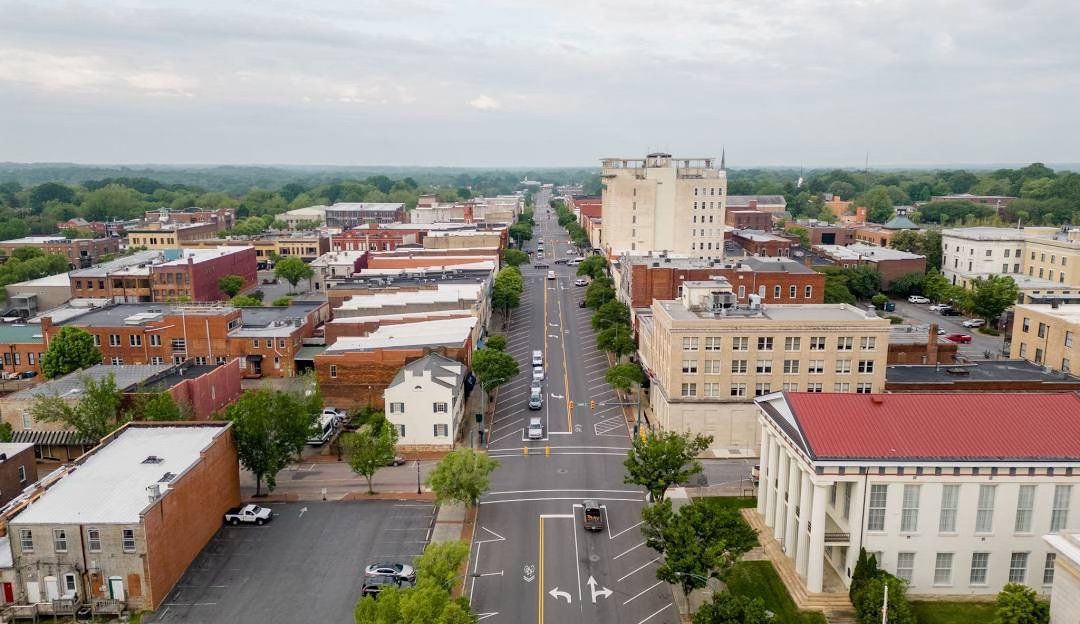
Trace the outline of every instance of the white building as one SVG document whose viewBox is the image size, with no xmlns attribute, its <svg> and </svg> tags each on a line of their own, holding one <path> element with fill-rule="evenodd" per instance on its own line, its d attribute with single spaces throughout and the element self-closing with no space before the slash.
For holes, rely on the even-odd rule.
<svg viewBox="0 0 1080 624">
<path fill-rule="evenodd" d="M 1018 277 L 1022 273 L 1025 238 L 1024 230 L 1012 228 L 978 227 L 947 229 L 942 231 L 942 272 L 951 284 L 965 286 L 974 278 L 995 274 L 1010 274 Z"/>
<path fill-rule="evenodd" d="M 1043 537 L 1053 549 L 1055 556 L 1050 605 L 1050 624 L 1073 624 L 1080 621 L 1080 533 L 1062 533 Z"/>
<path fill-rule="evenodd" d="M 310 263 L 314 273 L 311 282 L 315 291 L 325 291 L 328 280 L 346 278 L 352 276 L 360 259 L 366 254 L 366 250 L 352 250 L 350 251 L 334 251 L 323 254 Z"/>
<path fill-rule="evenodd" d="M 432 353 L 403 366 L 383 393 L 387 419 L 398 429 L 398 446 L 413 450 L 444 450 L 451 449 L 463 423 L 464 411 L 464 381 L 466 373 L 464 364 L 441 355 Z"/>
<path fill-rule="evenodd" d="M 811 592 L 848 587 L 860 547 L 876 555 L 882 568 L 910 582 L 909 594 L 936 596 L 994 596 L 1008 581 L 1026 584 L 1046 593 L 1054 578 L 1055 552 L 1041 537 L 1080 528 L 1080 515 L 1070 501 L 1080 477 L 1080 397 L 1076 394 L 838 394 L 784 393 L 760 397 L 761 471 L 757 510 L 780 544 L 795 569 Z"/>
</svg>

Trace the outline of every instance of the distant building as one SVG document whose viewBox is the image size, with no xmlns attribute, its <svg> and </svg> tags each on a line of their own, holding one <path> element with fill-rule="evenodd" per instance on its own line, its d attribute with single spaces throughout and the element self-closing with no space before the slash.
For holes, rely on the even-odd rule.
<svg viewBox="0 0 1080 624">
<path fill-rule="evenodd" d="M 787 208 L 786 200 L 783 195 L 729 195 L 726 199 L 726 209 L 729 211 L 733 210 L 740 211 L 759 211 L 773 214 L 777 214 L 785 212 Z"/>
<path fill-rule="evenodd" d="M 298 232 L 275 234 L 253 237 L 244 237 L 224 239 L 220 238 L 210 238 L 191 241 L 185 244 L 184 248 L 219 248 L 223 246 L 241 247 L 252 246 L 255 250 L 257 269 L 266 269 L 270 267 L 273 257 L 297 257 L 306 262 L 310 262 L 330 250 L 329 237 L 316 232 Z"/>
<path fill-rule="evenodd" d="M 31 236 L 22 238 L 0 241 L 0 261 L 13 255 L 16 250 L 24 248 L 36 248 L 48 254 L 58 254 L 67 257 L 70 269 L 87 267 L 99 261 L 100 256 L 119 253 L 120 242 L 117 238 L 98 238 L 68 239 L 63 236 Z"/>
<path fill-rule="evenodd" d="M 33 318 L 41 311 L 50 309 L 62 305 L 72 298 L 72 294 L 67 272 L 8 285 L 4 286 L 8 299 L 8 312 L 14 312 L 23 319 Z"/>
<path fill-rule="evenodd" d="M 815 251 L 840 266 L 873 266 L 882 276 L 882 285 L 885 289 L 902 276 L 914 273 L 926 273 L 926 258 L 920 255 L 886 247 L 858 244 L 843 247 L 836 245 L 818 245 L 813 247 Z"/>
<path fill-rule="evenodd" d="M 930 202 L 955 201 L 963 201 L 993 207 L 999 216 L 1008 205 L 1018 198 L 1010 196 L 986 195 L 975 195 L 967 193 L 955 194 L 932 196 Z"/>
<path fill-rule="evenodd" d="M 1037 304 L 1015 305 L 1013 316 L 1011 350 L 1010 357 L 1022 359 L 1061 373 L 1071 373 L 1073 363 L 1080 365 L 1080 305 Z"/>
<path fill-rule="evenodd" d="M 0 349 L 2 361 L 0 368 L 4 373 L 13 374 L 19 374 L 31 372 L 40 373 L 40 359 L 45 350 L 41 326 L 37 324 L 18 323 L 0 325 Z"/>
<path fill-rule="evenodd" d="M 38 471 L 32 444 L 9 442 L 0 444 L 0 508 L 7 505 L 10 501 L 20 495 L 24 488 L 38 480 Z"/>
<path fill-rule="evenodd" d="M 954 285 L 969 286 L 974 279 L 995 275 L 1007 274 L 1016 281 L 1023 295 L 1022 303 L 1057 300 L 1064 302 L 1080 302 L 1080 229 L 971 227 L 946 229 L 942 231 L 943 262 L 942 273 Z"/>
<path fill-rule="evenodd" d="M 842 200 L 839 195 L 826 195 L 824 203 L 824 207 L 834 215 L 838 219 L 846 215 L 853 202 Z"/>
<path fill-rule="evenodd" d="M 887 367 L 885 388 L 887 392 L 1020 392 L 1039 393 L 1080 391 L 1080 377 L 1047 370 L 1043 367 L 1024 360 L 985 360 L 959 364 L 955 363 L 938 365 L 928 364 L 891 364 Z"/>
<path fill-rule="evenodd" d="M 145 222 L 168 222 L 180 224 L 210 223 L 216 225 L 219 231 L 233 227 L 235 223 L 235 211 L 230 208 L 209 209 L 193 207 L 176 211 L 162 210 L 145 211 L 144 218 Z"/>
<path fill-rule="evenodd" d="M 725 223 L 733 228 L 766 231 L 772 229 L 772 217 L 770 213 L 758 210 L 733 210 L 730 205 L 725 213 Z"/>
<path fill-rule="evenodd" d="M 731 234 L 731 241 L 743 248 L 747 255 L 762 257 L 787 257 L 791 255 L 792 248 L 798 245 L 797 241 L 787 237 L 756 230 L 733 230 Z"/>
<path fill-rule="evenodd" d="M 166 222 L 150 222 L 140 227 L 127 228 L 127 243 L 129 247 L 145 247 L 149 249 L 173 249 L 186 246 L 198 240 L 214 237 L 221 229 L 217 223 L 181 223 L 168 221 Z"/>
<path fill-rule="evenodd" d="M 238 275 L 244 279 L 244 289 L 253 286 L 256 281 L 256 255 L 252 245 L 140 251 L 89 268 L 70 272 L 68 278 L 73 297 L 107 298 L 117 302 L 135 303 L 142 302 L 174 302 L 179 301 L 202 302 L 222 301 L 230 297 L 217 286 L 220 278 L 227 275 Z"/>
<path fill-rule="evenodd" d="M 462 363 L 432 352 L 401 367 L 384 391 L 384 403 L 387 420 L 398 429 L 398 448 L 412 452 L 421 451 L 450 450 L 463 433 L 466 367 Z"/>
<path fill-rule="evenodd" d="M 406 215 L 404 203 L 375 203 L 353 202 L 339 202 L 325 208 L 325 216 L 324 225 L 331 227 L 347 228 L 369 223 L 406 223 Z"/>
<path fill-rule="evenodd" d="M 865 224 L 855 229 L 855 239 L 863 243 L 885 247 L 889 247 L 897 233 L 907 230 L 918 231 L 920 227 L 905 216 L 898 216 L 881 225 L 873 224 Z"/>
</svg>

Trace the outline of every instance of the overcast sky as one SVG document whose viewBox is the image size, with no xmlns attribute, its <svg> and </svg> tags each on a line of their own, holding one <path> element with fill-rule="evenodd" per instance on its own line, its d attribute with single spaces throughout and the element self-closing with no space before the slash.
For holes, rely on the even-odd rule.
<svg viewBox="0 0 1080 624">
<path fill-rule="evenodd" d="M 686 156 L 717 156 L 725 146 L 729 165 L 861 165 L 868 151 L 872 164 L 1074 162 L 1080 159 L 1080 3 L 1073 0 L 875 1 L 738 0 L 498 1 L 227 0 L 50 2 L 0 0 L 0 161 L 57 161 L 95 163 L 237 163 L 490 166 L 596 165 L 603 156 L 635 157 L 656 149 Z"/>
</svg>

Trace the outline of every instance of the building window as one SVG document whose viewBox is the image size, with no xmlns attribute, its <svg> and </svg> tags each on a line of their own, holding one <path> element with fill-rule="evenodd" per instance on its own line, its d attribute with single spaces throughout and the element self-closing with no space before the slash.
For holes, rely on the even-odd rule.
<svg viewBox="0 0 1080 624">
<path fill-rule="evenodd" d="M 775 285 L 774 288 L 774 299 L 780 299 L 782 295 L 782 287 L 779 285 Z"/>
<path fill-rule="evenodd" d="M 747 370 L 747 360 L 732 360 L 731 365 L 731 374 L 746 374 Z"/>
<path fill-rule="evenodd" d="M 1053 585 L 1054 573 L 1056 558 L 1056 553 L 1047 553 L 1045 560 L 1043 574 L 1043 585 Z"/>
<path fill-rule="evenodd" d="M 885 519 L 887 500 L 887 485 L 881 484 L 871 485 L 868 510 L 867 526 L 867 530 L 872 531 L 883 531 Z"/>
<path fill-rule="evenodd" d="M 681 397 L 696 397 L 696 383 L 681 383 Z"/>
<path fill-rule="evenodd" d="M 390 413 L 404 413 L 405 410 L 403 402 L 391 402 L 389 405 L 389 409 Z"/>
<path fill-rule="evenodd" d="M 124 552 L 135 552 L 136 548 L 135 538 L 133 529 L 126 528 L 122 530 L 122 547 Z"/>
<path fill-rule="evenodd" d="M 853 347 L 854 338 L 849 336 L 850 337 L 837 337 L 837 350 L 842 351 L 851 351 Z"/>
<path fill-rule="evenodd" d="M 823 393 L 823 383 L 807 383 L 807 392 L 816 393 Z"/>
<path fill-rule="evenodd" d="M 1073 345 L 1073 331 L 1065 331 L 1064 336 L 1064 346 L 1070 349 Z"/>
<path fill-rule="evenodd" d="M 434 437 L 448 437 L 448 425 L 444 423 L 442 424 L 433 424 L 433 433 Z"/>
<path fill-rule="evenodd" d="M 1031 527 L 1034 501 L 1036 490 L 1036 485 L 1021 485 L 1019 488 L 1014 528 L 1014 532 L 1031 532 Z"/>
<path fill-rule="evenodd" d="M 94 333 L 93 337 L 94 345 L 99 347 L 101 346 L 101 342 L 100 335 Z"/>
<path fill-rule="evenodd" d="M 874 351 L 876 348 L 876 337 L 870 336 L 866 336 L 860 338 L 860 349 L 863 351 Z"/>
<path fill-rule="evenodd" d="M 800 371 L 800 360 L 795 360 L 788 359 L 784 361 L 784 366 L 783 370 L 784 374 L 798 374 Z"/>
<path fill-rule="evenodd" d="M 186 340 L 182 338 L 175 338 L 171 340 L 171 349 L 174 353 L 177 352 L 186 352 Z"/>
<path fill-rule="evenodd" d="M 858 364 L 858 372 L 862 374 L 874 373 L 874 360 L 860 360 Z"/>
<path fill-rule="evenodd" d="M 448 404 L 445 402 L 433 402 L 433 413 L 448 413 Z"/>
<path fill-rule="evenodd" d="M 988 533 L 992 531 L 993 525 L 993 514 L 996 486 L 990 485 L 980 485 L 977 505 L 976 522 L 975 531 L 978 533 Z"/>
<path fill-rule="evenodd" d="M 915 553 L 911 552 L 902 552 L 898 553 L 896 575 L 900 579 L 910 583 L 912 579 L 913 575 Z"/>
<path fill-rule="evenodd" d="M 1026 580 L 1026 573 L 1029 553 L 1025 552 L 1011 552 L 1008 580 L 1009 583 L 1018 583 L 1023 584 Z"/>
<path fill-rule="evenodd" d="M 808 285 L 806 285 L 804 291 L 804 297 L 807 299 L 811 299 L 813 295 L 812 294 L 812 286 Z"/>
<path fill-rule="evenodd" d="M 732 346 L 732 351 L 748 351 L 749 347 L 749 337 L 734 337 L 732 340 L 733 345 Z"/>
<path fill-rule="evenodd" d="M 697 360 L 683 360 L 682 365 L 682 372 L 685 374 L 697 374 Z"/>
<path fill-rule="evenodd" d="M 808 372 L 811 374 L 824 374 L 824 360 L 808 360 Z"/>
<path fill-rule="evenodd" d="M 704 361 L 704 368 L 703 372 L 708 375 L 710 374 L 714 375 L 717 374 L 721 374 L 721 361 L 717 359 L 709 359 Z"/>
<path fill-rule="evenodd" d="M 969 580 L 969 584 L 974 585 L 981 585 L 986 583 L 989 557 L 989 553 L 985 552 L 972 552 Z"/>
<path fill-rule="evenodd" d="M 920 485 L 906 484 L 903 489 L 903 499 L 901 521 L 901 532 L 914 532 L 918 530 L 918 519 L 919 507 Z"/>
<path fill-rule="evenodd" d="M 1030 326 L 1030 318 L 1028 317 L 1023 317 L 1022 324 L 1022 331 L 1027 332 L 1029 332 Z"/>
<path fill-rule="evenodd" d="M 1019 351 L 1018 353 L 1020 358 L 1026 358 L 1027 347 L 1026 343 L 1021 342 L 1020 345 Z"/>
<path fill-rule="evenodd" d="M 109 346 L 114 347 L 119 347 L 121 343 L 121 338 L 119 334 L 109 334 Z"/>
<path fill-rule="evenodd" d="M 53 529 L 54 537 L 54 551 L 59 553 L 63 552 L 67 552 L 68 548 L 66 533 L 66 529 Z"/>
<path fill-rule="evenodd" d="M 785 351 L 799 351 L 801 347 L 801 337 L 785 337 Z"/>
<path fill-rule="evenodd" d="M 720 384 L 715 382 L 711 382 L 703 384 L 703 396 L 708 397 L 720 397 L 719 388 Z"/>
<path fill-rule="evenodd" d="M 755 387 L 755 396 L 762 396 L 771 392 L 771 388 L 769 383 L 757 383 Z"/>
<path fill-rule="evenodd" d="M 730 397 L 746 397 L 746 383 L 735 383 L 730 385 Z"/>
<path fill-rule="evenodd" d="M 772 374 L 772 360 L 758 360 L 756 364 L 756 372 L 760 374 Z"/>
<path fill-rule="evenodd" d="M 150 346 L 161 346 L 161 338 L 160 334 L 151 334 L 149 338 L 149 342 Z"/>
<path fill-rule="evenodd" d="M 797 286 L 795 285 L 790 285 L 789 288 L 789 298 L 793 299 L 797 297 Z"/>
<path fill-rule="evenodd" d="M 758 337 L 757 342 L 757 349 L 760 351 L 771 351 L 773 348 L 773 337 Z"/>
<path fill-rule="evenodd" d="M 1068 516 L 1071 494 L 1071 485 L 1056 485 L 1054 491 L 1050 527 L 1050 532 L 1055 532 L 1060 531 L 1066 528 Z"/>
<path fill-rule="evenodd" d="M 872 393 L 872 383 L 861 382 L 856 385 L 856 393 L 861 394 L 868 394 Z"/>
<path fill-rule="evenodd" d="M 851 360 L 847 359 L 843 359 L 841 360 L 837 360 L 835 364 L 836 364 L 835 371 L 838 374 L 850 374 L 851 370 Z"/>
<path fill-rule="evenodd" d="M 101 552 L 101 542 L 99 529 L 94 528 L 87 528 L 87 536 L 88 548 L 90 552 Z"/>
<path fill-rule="evenodd" d="M 329 370 L 329 377 L 332 378 L 337 378 L 337 365 L 330 365 Z"/>
<path fill-rule="evenodd" d="M 405 437 L 405 425 L 403 424 L 395 424 L 397 431 L 399 439 Z"/>
<path fill-rule="evenodd" d="M 32 366 L 35 365 L 35 355 L 37 355 L 33 352 L 30 352 L 27 354 L 28 358 L 28 364 Z"/>
<path fill-rule="evenodd" d="M 950 585 L 953 560 L 953 553 L 937 553 L 935 561 L 934 585 Z"/>
<path fill-rule="evenodd" d="M 826 337 L 810 337 L 810 351 L 816 351 L 825 350 L 826 346 Z"/>
<path fill-rule="evenodd" d="M 142 347 L 142 334 L 129 334 L 129 340 L 130 346 L 135 347 Z"/>
<path fill-rule="evenodd" d="M 786 382 L 782 384 L 782 390 L 785 392 L 798 392 L 798 383 L 790 383 Z"/>
<path fill-rule="evenodd" d="M 22 552 L 27 553 L 34 553 L 34 546 L 32 532 L 30 529 L 20 529 L 20 544 Z"/>
<path fill-rule="evenodd" d="M 942 487 L 942 492 L 939 521 L 939 532 L 946 533 L 954 533 L 956 530 L 956 524 L 959 490 L 959 485 L 955 484 L 947 484 Z"/>
<path fill-rule="evenodd" d="M 682 337 L 682 345 L 683 351 L 698 351 L 698 337 Z"/>
<path fill-rule="evenodd" d="M 160 356 L 155 356 L 151 357 L 151 364 L 154 365 L 162 365 L 163 363 L 163 358 Z"/>
<path fill-rule="evenodd" d="M 705 337 L 704 351 L 721 351 L 721 337 Z"/>
<path fill-rule="evenodd" d="M 850 383 L 844 382 L 834 382 L 833 392 L 840 393 L 845 393 L 850 392 Z"/>
<path fill-rule="evenodd" d="M 123 358 L 119 357 L 112 357 L 110 361 L 112 365 L 119 366 L 119 365 L 123 365 Z"/>
</svg>

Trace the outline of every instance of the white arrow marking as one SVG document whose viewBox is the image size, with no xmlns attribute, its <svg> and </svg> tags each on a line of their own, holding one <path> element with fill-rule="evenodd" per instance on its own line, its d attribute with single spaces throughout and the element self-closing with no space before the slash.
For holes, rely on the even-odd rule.
<svg viewBox="0 0 1080 624">
<path fill-rule="evenodd" d="M 596 588 L 597 582 L 591 575 L 587 581 L 587 585 L 589 585 L 592 595 L 592 603 L 596 603 L 597 596 L 601 596 L 606 599 L 614 592 L 606 587 L 604 587 L 598 591 Z"/>
<path fill-rule="evenodd" d="M 551 596 L 557 600 L 561 597 L 565 597 L 569 605 L 573 601 L 570 593 L 563 591 L 559 591 L 557 586 L 548 592 Z"/>
<path fill-rule="evenodd" d="M 565 395 L 559 395 L 552 393 L 550 394 L 551 398 L 560 399 L 566 398 L 563 396 Z"/>
<path fill-rule="evenodd" d="M 301 517 L 305 514 L 304 513 L 308 511 L 308 509 L 307 507 L 303 507 L 300 509 L 299 516 L 300 517 Z"/>
<path fill-rule="evenodd" d="M 549 326 L 552 327 L 559 327 L 559 324 L 555 323 L 549 323 Z"/>
<path fill-rule="evenodd" d="M 559 338 L 559 335 L 551 334 L 549 334 L 548 337 L 551 338 L 555 339 Z"/>
</svg>

